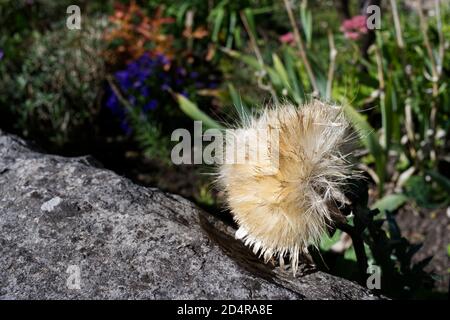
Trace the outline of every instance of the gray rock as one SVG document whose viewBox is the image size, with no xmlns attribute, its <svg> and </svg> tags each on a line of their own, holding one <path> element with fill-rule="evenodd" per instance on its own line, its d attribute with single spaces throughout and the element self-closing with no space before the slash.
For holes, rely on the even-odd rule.
<svg viewBox="0 0 450 320">
<path fill-rule="evenodd" d="M 320 272 L 307 273 L 293 278 L 290 271 L 263 264 L 249 250 L 233 237 L 234 229 L 217 218 L 200 210 L 187 200 L 155 189 L 142 187 L 108 170 L 102 169 L 89 157 L 67 158 L 36 152 L 20 138 L 0 132 L 0 299 L 70 299 L 75 298 L 98 299 L 377 299 L 367 290 L 352 282 Z"/>
</svg>

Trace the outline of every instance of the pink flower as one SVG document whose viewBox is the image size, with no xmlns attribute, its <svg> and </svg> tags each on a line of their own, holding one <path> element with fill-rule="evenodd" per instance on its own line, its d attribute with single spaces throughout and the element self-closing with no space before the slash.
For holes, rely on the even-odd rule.
<svg viewBox="0 0 450 320">
<path fill-rule="evenodd" d="M 292 32 L 289 32 L 285 34 L 280 36 L 279 39 L 280 42 L 289 44 L 293 42 L 294 42 L 294 37 Z"/>
<path fill-rule="evenodd" d="M 349 39 L 354 40 L 358 40 L 360 36 L 360 34 L 356 32 L 344 32 L 344 36 Z"/>
<path fill-rule="evenodd" d="M 349 39 L 354 40 L 355 40 L 359 39 L 362 34 L 366 34 L 368 31 L 366 22 L 367 18 L 366 16 L 362 15 L 357 15 L 359 16 L 355 16 L 350 19 L 344 20 L 340 28 L 341 31 L 344 32 L 344 36 Z"/>
</svg>

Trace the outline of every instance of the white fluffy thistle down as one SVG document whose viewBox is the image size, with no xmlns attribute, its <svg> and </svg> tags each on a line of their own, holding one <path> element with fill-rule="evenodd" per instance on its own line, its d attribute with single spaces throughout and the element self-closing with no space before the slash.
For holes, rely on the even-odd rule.
<svg viewBox="0 0 450 320">
<path fill-rule="evenodd" d="M 333 211 L 337 204 L 347 203 L 342 188 L 350 173 L 349 165 L 343 152 L 343 146 L 348 140 L 348 124 L 341 107 L 327 104 L 317 100 L 298 107 L 288 104 L 266 109 L 257 117 L 249 117 L 236 134 L 245 135 L 250 147 L 265 148 L 271 151 L 269 155 L 278 153 L 278 164 L 275 170 L 267 159 L 245 163 L 221 164 L 219 171 L 219 180 L 226 193 L 227 203 L 239 227 L 235 237 L 243 240 L 245 244 L 253 248 L 254 253 L 264 257 L 265 262 L 277 257 L 283 266 L 284 256 L 289 255 L 292 269 L 296 273 L 300 252 L 306 252 L 308 245 L 316 245 L 332 221 Z M 277 129 L 278 135 L 271 135 L 264 141 L 257 140 L 252 133 L 257 129 Z"/>
</svg>

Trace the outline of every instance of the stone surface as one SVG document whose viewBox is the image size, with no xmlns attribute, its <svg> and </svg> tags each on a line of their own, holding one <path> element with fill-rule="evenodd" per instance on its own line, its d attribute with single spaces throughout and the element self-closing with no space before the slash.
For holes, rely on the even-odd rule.
<svg viewBox="0 0 450 320">
<path fill-rule="evenodd" d="M 101 167 L 88 157 L 67 158 L 39 153 L 17 137 L 0 132 L 0 299 L 69 299 L 73 298 L 98 299 L 320 299 L 377 299 L 367 290 L 354 283 L 320 272 L 305 273 L 294 278 L 290 272 L 261 263 L 242 243 L 234 239 L 234 229 L 217 218 L 198 209 L 190 202 L 178 196 L 164 193 L 156 189 L 142 187 Z"/>
</svg>

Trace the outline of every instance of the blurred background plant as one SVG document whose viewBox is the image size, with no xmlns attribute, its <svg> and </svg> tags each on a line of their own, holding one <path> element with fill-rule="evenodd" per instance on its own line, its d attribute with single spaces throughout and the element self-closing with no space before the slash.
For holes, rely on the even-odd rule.
<svg viewBox="0 0 450 320">
<path fill-rule="evenodd" d="M 104 38 L 110 45 L 106 53 L 109 68 L 115 75 L 108 78 L 109 87 L 106 105 L 113 113 L 120 118 L 122 128 L 126 134 L 133 134 L 142 149 L 147 156 L 160 159 L 169 163 L 171 132 L 179 126 L 189 126 L 186 121 L 174 98 L 176 94 L 193 98 L 200 102 L 206 100 L 199 96 L 198 92 L 206 92 L 216 89 L 221 74 L 214 71 L 214 66 L 204 59 L 196 56 L 187 48 L 182 45 L 192 44 L 192 40 L 204 38 L 207 34 L 199 29 L 192 32 L 191 27 L 185 27 L 182 37 L 175 41 L 172 36 L 167 34 L 163 27 L 174 22 L 173 18 L 165 17 L 163 5 L 156 7 L 154 16 L 150 18 L 145 15 L 143 9 L 132 0 L 129 5 L 118 4 L 112 17 L 113 26 Z"/>
<path fill-rule="evenodd" d="M 45 33 L 33 32 L 22 45 L 27 54 L 19 65 L 14 65 L 9 59 L 13 50 L 5 50 L 5 65 L 1 74 L 0 101 L 5 119 L 14 119 L 12 125 L 26 137 L 34 139 L 47 146 L 54 145 L 58 149 L 73 140 L 86 140 L 93 134 L 92 123 L 101 108 L 101 89 L 104 78 L 104 63 L 100 56 L 103 49 L 102 36 L 105 20 L 85 20 L 85 27 L 81 32 L 69 33 L 61 25 L 54 25 L 54 29 Z"/>
<path fill-rule="evenodd" d="M 371 0 L 310 1 L 304 0 L 219 0 L 77 1 L 82 13 L 82 30 L 65 29 L 66 9 L 72 1 L 28 0 L 18 1 L 0 0 L 0 128 L 34 139 L 48 151 L 68 155 L 92 154 L 108 167 L 142 184 L 154 186 L 188 197 L 213 213 L 220 211 L 223 194 L 212 186 L 210 176 L 201 174 L 212 169 L 201 166 L 174 166 L 170 163 L 171 133 L 175 128 L 193 129 L 192 120 L 202 120 L 207 128 L 235 122 L 246 112 L 257 112 L 264 104 L 288 101 L 299 105 L 316 98 L 343 105 L 357 132 L 355 142 L 358 146 L 354 155 L 367 178 L 368 189 L 361 185 L 353 210 L 357 214 L 349 220 L 362 240 L 367 263 L 380 265 L 389 280 L 383 292 L 393 297 L 425 297 L 448 289 L 448 248 L 450 176 L 449 138 L 450 91 L 448 87 L 450 75 L 450 2 L 440 0 L 383 1 Z M 358 268 L 361 251 L 338 230 L 325 239 L 320 252 L 326 263 L 323 267 L 326 271 L 360 281 Z M 381 10 L 380 30 L 372 30 L 366 26 L 371 14 L 366 10 L 369 5 L 379 5 Z M 438 272 L 430 278 L 430 270 Z"/>
</svg>

